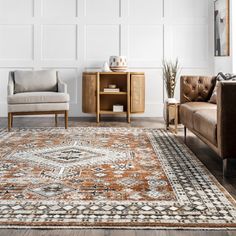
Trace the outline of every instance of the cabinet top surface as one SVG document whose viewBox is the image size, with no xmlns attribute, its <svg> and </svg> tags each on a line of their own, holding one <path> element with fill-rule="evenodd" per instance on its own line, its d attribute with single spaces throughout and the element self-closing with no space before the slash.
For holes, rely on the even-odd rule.
<svg viewBox="0 0 236 236">
<path fill-rule="evenodd" d="M 94 75 L 97 74 L 104 75 L 102 74 L 107 75 L 124 75 L 130 73 L 132 75 L 144 75 L 144 72 L 98 72 L 94 71 L 92 72 L 83 72 L 83 74 L 90 74 Z"/>
</svg>

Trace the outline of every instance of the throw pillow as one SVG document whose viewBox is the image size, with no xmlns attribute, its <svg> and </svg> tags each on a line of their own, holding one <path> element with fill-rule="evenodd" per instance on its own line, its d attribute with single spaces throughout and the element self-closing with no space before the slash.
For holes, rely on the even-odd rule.
<svg viewBox="0 0 236 236">
<path fill-rule="evenodd" d="M 224 74 L 221 72 L 219 73 L 218 74 L 216 78 L 216 84 L 213 91 L 211 96 L 209 102 L 212 103 L 216 104 L 217 102 L 217 89 L 219 85 L 219 82 L 222 81 L 232 81 L 236 79 L 236 75 L 228 74 Z"/>
</svg>

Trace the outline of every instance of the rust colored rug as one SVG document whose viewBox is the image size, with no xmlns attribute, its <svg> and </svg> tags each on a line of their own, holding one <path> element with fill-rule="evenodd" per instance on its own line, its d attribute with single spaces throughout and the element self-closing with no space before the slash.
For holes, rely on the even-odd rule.
<svg viewBox="0 0 236 236">
<path fill-rule="evenodd" d="M 84 127 L 82 128 L 71 128 L 67 130 L 58 128 L 44 129 L 40 128 L 30 129 L 14 129 L 9 133 L 4 130 L 0 130 L 0 227 L 31 227 L 44 228 L 48 227 L 97 228 L 168 228 L 202 228 L 206 229 L 227 228 L 234 228 L 236 224 L 236 205 L 234 200 L 184 144 L 180 142 L 172 135 L 163 130 L 155 129 L 127 128 L 96 128 Z"/>
</svg>

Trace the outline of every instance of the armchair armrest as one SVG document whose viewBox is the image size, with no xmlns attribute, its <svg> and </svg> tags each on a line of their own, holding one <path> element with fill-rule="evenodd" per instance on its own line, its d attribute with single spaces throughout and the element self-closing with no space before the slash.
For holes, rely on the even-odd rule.
<svg viewBox="0 0 236 236">
<path fill-rule="evenodd" d="M 236 134 L 236 82 L 233 82 L 230 81 L 226 82 L 219 82 L 217 85 L 217 136 L 219 152 L 220 155 L 223 159 L 228 158 L 236 158 L 236 146 L 235 142 Z"/>
<path fill-rule="evenodd" d="M 63 82 L 62 82 L 60 78 L 58 78 L 58 92 L 63 93 L 67 93 L 67 84 Z"/>
<path fill-rule="evenodd" d="M 15 72 L 9 72 L 8 87 L 7 88 L 8 96 L 10 96 L 14 94 L 14 86 L 13 73 Z"/>
</svg>

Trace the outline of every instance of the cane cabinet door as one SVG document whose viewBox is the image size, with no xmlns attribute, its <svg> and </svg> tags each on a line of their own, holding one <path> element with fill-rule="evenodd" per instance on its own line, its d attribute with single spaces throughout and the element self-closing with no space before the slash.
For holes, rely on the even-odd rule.
<svg viewBox="0 0 236 236">
<path fill-rule="evenodd" d="M 97 85 L 96 74 L 91 74 L 85 73 L 83 74 L 83 78 L 82 85 L 83 83 L 82 90 L 82 111 L 85 113 L 96 113 L 96 97 Z"/>
<path fill-rule="evenodd" d="M 130 84 L 131 92 L 131 113 L 143 113 L 145 110 L 145 78 L 144 74 L 131 74 L 131 86 Z"/>
</svg>

